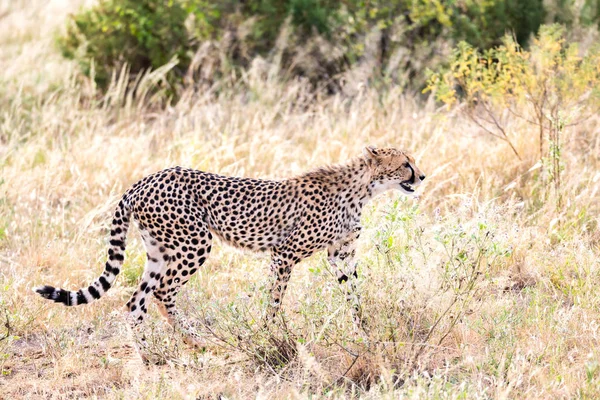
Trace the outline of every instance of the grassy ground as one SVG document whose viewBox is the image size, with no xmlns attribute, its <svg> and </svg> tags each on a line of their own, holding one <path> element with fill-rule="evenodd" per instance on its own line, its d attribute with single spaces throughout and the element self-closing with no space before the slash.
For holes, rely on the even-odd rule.
<svg viewBox="0 0 600 400">
<path fill-rule="evenodd" d="M 519 161 L 505 144 L 484 134 L 458 113 L 441 110 L 393 90 L 384 93 L 367 90 L 354 97 L 317 97 L 300 83 L 280 84 L 255 70 L 246 77 L 247 91 L 233 90 L 221 95 L 187 92 L 175 106 L 159 107 L 156 97 L 129 98 L 116 86 L 103 101 L 92 85 L 77 78 L 75 66 L 61 59 L 52 46 L 52 32 L 82 1 L 0 1 L 0 238 L 0 398 L 209 398 L 221 395 L 231 398 L 379 397 L 436 398 L 595 398 L 600 397 L 600 326 L 598 202 L 600 151 L 597 116 L 568 129 L 561 158 L 563 165 L 560 209 L 544 164 L 538 164 L 537 132 L 518 118 L 507 125 L 523 158 Z M 367 232 L 361 237 L 359 278 L 365 316 L 365 331 L 355 335 L 345 300 L 321 253 L 302 263 L 295 269 L 277 329 L 264 333 L 255 322 L 265 307 L 268 257 L 217 245 L 208 261 L 180 295 L 186 313 L 207 323 L 205 335 L 212 344 L 202 353 L 187 348 L 150 307 L 153 347 L 163 364 L 143 367 L 132 350 L 121 312 L 139 277 L 145 256 L 134 228 L 131 232 L 124 269 L 113 289 L 97 304 L 69 309 L 42 301 L 30 289 L 44 283 L 75 289 L 92 281 L 103 269 L 110 214 L 123 190 L 144 175 L 175 164 L 231 175 L 282 178 L 328 163 L 343 162 L 369 144 L 391 145 L 411 151 L 428 177 L 417 199 L 402 199 L 398 193 L 385 195 L 369 205 L 363 220 Z"/>
</svg>

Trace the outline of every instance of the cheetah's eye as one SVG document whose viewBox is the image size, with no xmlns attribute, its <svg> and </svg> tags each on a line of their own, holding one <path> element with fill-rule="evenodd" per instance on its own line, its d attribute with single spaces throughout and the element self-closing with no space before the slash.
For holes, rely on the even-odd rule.
<svg viewBox="0 0 600 400">
<path fill-rule="evenodd" d="M 407 162 L 403 165 L 405 166 L 403 167 L 410 168 L 410 166 L 409 162 Z"/>
</svg>

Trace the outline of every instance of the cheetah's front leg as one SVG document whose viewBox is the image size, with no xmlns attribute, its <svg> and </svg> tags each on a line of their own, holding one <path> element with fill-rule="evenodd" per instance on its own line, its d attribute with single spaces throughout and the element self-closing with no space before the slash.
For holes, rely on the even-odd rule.
<svg viewBox="0 0 600 400">
<path fill-rule="evenodd" d="M 358 329 L 362 324 L 360 301 L 359 295 L 356 290 L 357 266 L 357 262 L 355 256 L 357 239 L 360 235 L 361 227 L 359 226 L 352 230 L 350 234 L 344 239 L 336 243 L 328 248 L 328 261 L 334 269 L 338 283 L 346 286 L 346 300 L 351 303 L 352 307 L 353 320 L 355 329 Z"/>
<path fill-rule="evenodd" d="M 270 289 L 271 303 L 268 305 L 265 317 L 266 323 L 271 323 L 274 319 L 278 310 L 280 309 L 288 282 L 290 278 L 292 269 L 299 259 L 291 253 L 279 252 L 274 254 L 273 254 L 270 267 L 273 275 L 273 281 Z"/>
</svg>

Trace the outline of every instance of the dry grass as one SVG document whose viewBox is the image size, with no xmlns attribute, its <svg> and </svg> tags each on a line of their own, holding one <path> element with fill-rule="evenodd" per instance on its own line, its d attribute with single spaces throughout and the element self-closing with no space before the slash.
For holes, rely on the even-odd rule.
<svg viewBox="0 0 600 400">
<path fill-rule="evenodd" d="M 516 160 L 506 145 L 483 135 L 465 119 L 392 90 L 385 94 L 367 90 L 353 98 L 316 96 L 300 83 L 281 84 L 256 72 L 246 76 L 246 89 L 219 95 L 187 91 L 180 102 L 163 109 L 151 98 L 127 98 L 115 86 L 111 105 L 101 101 L 90 84 L 78 79 L 74 66 L 62 60 L 52 47 L 51 32 L 81 2 L 0 1 L 0 37 L 0 319 L 0 398 L 216 398 L 220 393 L 228 398 L 366 397 L 453 398 L 594 398 L 600 396 L 599 338 L 600 326 L 598 203 L 600 139 L 597 133 L 598 117 L 569 129 L 563 154 L 564 209 L 555 211 L 553 195 L 542 168 L 536 168 L 536 133 L 521 120 L 508 125 L 524 161 Z M 150 319 L 163 365 L 143 367 L 133 353 L 120 311 L 137 281 L 144 258 L 136 233 L 130 234 L 126 266 L 116 285 L 101 302 L 71 310 L 41 301 L 30 288 L 44 282 L 75 289 L 90 282 L 102 269 L 109 216 L 116 199 L 131 183 L 149 173 L 175 164 L 231 175 L 279 178 L 352 157 L 366 144 L 391 145 L 411 150 L 428 176 L 419 199 L 398 201 L 398 194 L 385 195 L 368 207 L 361 247 L 360 286 L 367 318 L 363 336 L 352 333 L 349 310 L 321 254 L 297 266 L 284 302 L 285 321 L 273 332 L 261 332 L 252 323 L 264 307 L 267 258 L 218 245 L 208 262 L 181 294 L 181 303 L 189 315 L 213 321 L 207 336 L 213 343 L 204 353 L 195 353 L 173 335 L 152 309 Z"/>
</svg>

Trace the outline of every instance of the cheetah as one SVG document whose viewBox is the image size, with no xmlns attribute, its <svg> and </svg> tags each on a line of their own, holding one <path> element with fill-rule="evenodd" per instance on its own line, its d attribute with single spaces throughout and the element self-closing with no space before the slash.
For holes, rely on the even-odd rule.
<svg viewBox="0 0 600 400">
<path fill-rule="evenodd" d="M 186 342 L 197 345 L 203 342 L 192 325 L 176 308 L 176 295 L 208 258 L 214 236 L 231 245 L 255 251 L 268 251 L 271 255 L 270 269 L 274 277 L 270 292 L 271 299 L 265 314 L 265 320 L 272 321 L 282 302 L 293 267 L 317 251 L 325 250 L 338 282 L 346 285 L 348 301 L 354 299 L 354 321 L 360 320 L 358 303 L 355 296 L 353 279 L 357 278 L 355 252 L 356 242 L 361 232 L 361 213 L 366 203 L 380 193 L 393 189 L 412 195 L 425 176 L 416 165 L 414 158 L 406 152 L 392 148 L 376 148 L 369 145 L 362 153 L 345 164 L 324 167 L 292 178 L 278 181 L 223 176 L 177 166 L 157 172 L 138 181 L 120 199 L 112 220 L 107 260 L 103 273 L 88 287 L 74 292 L 45 285 L 34 289 L 41 297 L 69 306 L 88 304 L 102 297 L 112 286 L 123 265 L 127 231 L 132 217 L 137 222 L 147 253 L 147 262 L 139 285 L 126 305 L 128 324 L 135 334 L 146 316 L 149 296 L 153 295 L 161 313 L 172 326 L 182 334 Z M 138 339 L 136 348 L 144 360 L 144 338 Z"/>
</svg>

